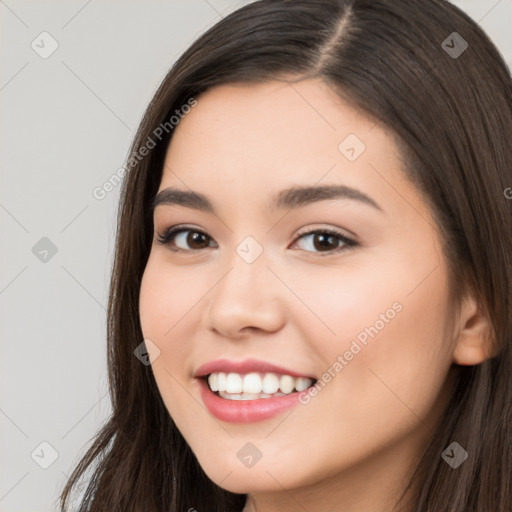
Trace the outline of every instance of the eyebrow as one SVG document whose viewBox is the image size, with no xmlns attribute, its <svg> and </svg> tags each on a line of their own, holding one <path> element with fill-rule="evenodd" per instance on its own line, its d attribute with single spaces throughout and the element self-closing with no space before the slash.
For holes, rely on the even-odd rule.
<svg viewBox="0 0 512 512">
<path fill-rule="evenodd" d="M 355 200 L 372 207 L 384 213 L 384 211 L 375 200 L 370 197 L 359 190 L 345 185 L 328 185 L 324 186 L 298 186 L 283 190 L 273 197 L 269 205 L 269 209 L 273 211 L 281 209 L 293 209 L 305 206 L 322 200 L 343 199 Z M 170 187 L 159 191 L 151 203 L 152 212 L 158 205 L 179 205 L 209 213 L 216 214 L 214 206 L 206 196 L 198 192 Z"/>
</svg>

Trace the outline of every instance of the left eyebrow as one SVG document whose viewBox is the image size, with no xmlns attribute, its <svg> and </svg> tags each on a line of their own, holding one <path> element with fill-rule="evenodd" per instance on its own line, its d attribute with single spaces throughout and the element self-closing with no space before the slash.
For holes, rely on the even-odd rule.
<svg viewBox="0 0 512 512">
<path fill-rule="evenodd" d="M 273 197 L 268 208 L 272 211 L 280 209 L 296 209 L 319 201 L 335 199 L 346 199 L 359 201 L 376 209 L 384 213 L 384 211 L 376 201 L 358 189 L 343 185 L 327 185 L 323 186 L 305 187 L 298 186 L 283 190 Z M 203 194 L 189 190 L 183 190 L 171 187 L 162 190 L 156 195 L 151 204 L 152 212 L 158 205 L 179 205 L 213 214 L 217 214 L 213 205 L 209 199 Z"/>
<path fill-rule="evenodd" d="M 346 199 L 359 201 L 376 209 L 384 213 L 384 211 L 376 201 L 358 189 L 343 185 L 325 185 L 327 186 L 303 187 L 295 187 L 279 192 L 270 205 L 271 210 L 282 209 L 292 209 L 307 205 L 318 201 L 336 199 Z"/>
</svg>

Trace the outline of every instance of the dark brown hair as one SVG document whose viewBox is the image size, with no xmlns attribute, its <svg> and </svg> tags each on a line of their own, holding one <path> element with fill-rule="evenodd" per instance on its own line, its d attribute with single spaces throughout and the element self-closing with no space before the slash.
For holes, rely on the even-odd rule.
<svg viewBox="0 0 512 512">
<path fill-rule="evenodd" d="M 224 18 L 195 41 L 173 66 L 151 101 L 132 144 L 131 153 L 137 155 L 154 131 L 192 98 L 219 84 L 320 77 L 344 98 L 392 131 L 399 145 L 406 175 L 418 187 L 431 209 L 443 241 L 444 252 L 450 271 L 450 290 L 455 306 L 471 290 L 491 322 L 495 356 L 476 366 L 460 366 L 451 402 L 412 476 L 417 491 L 414 498 L 416 512 L 509 512 L 512 502 L 512 404 L 512 203 L 505 191 L 512 186 L 512 79 L 503 58 L 484 32 L 466 14 L 444 0 L 262 0 L 249 4 Z M 190 508 L 212 512 L 240 512 L 247 496 L 229 493 L 210 482 L 164 406 L 150 367 L 140 363 L 133 352 L 143 339 L 139 318 L 139 288 L 153 239 L 153 221 L 150 206 L 160 184 L 166 151 L 173 133 L 170 129 L 147 155 L 130 166 L 122 187 L 108 310 L 108 363 L 112 415 L 96 436 L 90 448 L 75 469 L 61 495 L 61 508 L 66 511 L 74 488 L 90 473 L 77 512 L 183 512 Z M 440 453 L 455 440 L 470 454 L 467 460 L 455 470 L 443 461 Z M 469 45 L 458 57 L 451 50 L 456 31 Z"/>
</svg>

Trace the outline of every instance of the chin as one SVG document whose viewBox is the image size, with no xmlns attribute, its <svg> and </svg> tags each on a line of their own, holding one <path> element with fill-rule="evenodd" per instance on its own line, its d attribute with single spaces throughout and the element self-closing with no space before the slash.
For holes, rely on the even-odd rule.
<svg viewBox="0 0 512 512">
<path fill-rule="evenodd" d="M 279 469 L 272 465 L 266 464 L 261 460 L 251 467 L 245 467 L 244 464 L 236 459 L 228 464 L 222 464 L 222 468 L 219 467 L 219 460 L 214 458 L 208 465 L 200 465 L 210 480 L 220 487 L 233 493 L 242 494 L 261 492 L 273 492 L 282 491 L 283 487 L 287 488 L 293 488 L 305 483 L 299 481 L 298 475 L 288 474 L 283 473 L 282 469 Z"/>
<path fill-rule="evenodd" d="M 280 485 L 267 474 L 263 475 L 255 475 L 248 472 L 244 475 L 236 474 L 234 470 L 233 473 L 227 477 L 224 475 L 212 475 L 218 478 L 212 479 L 210 475 L 207 476 L 217 485 L 227 491 L 237 494 L 244 494 L 264 492 L 271 492 L 282 491 L 282 486 Z"/>
</svg>

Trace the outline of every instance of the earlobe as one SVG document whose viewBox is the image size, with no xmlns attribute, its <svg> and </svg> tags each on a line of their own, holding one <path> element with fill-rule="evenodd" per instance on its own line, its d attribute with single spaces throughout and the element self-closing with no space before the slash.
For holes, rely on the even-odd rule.
<svg viewBox="0 0 512 512">
<path fill-rule="evenodd" d="M 494 356 L 493 338 L 492 334 L 493 330 L 490 321 L 483 313 L 473 296 L 469 298 L 465 299 L 461 308 L 460 313 L 456 327 L 458 331 L 453 354 L 453 362 L 460 365 L 477 365 Z"/>
</svg>

